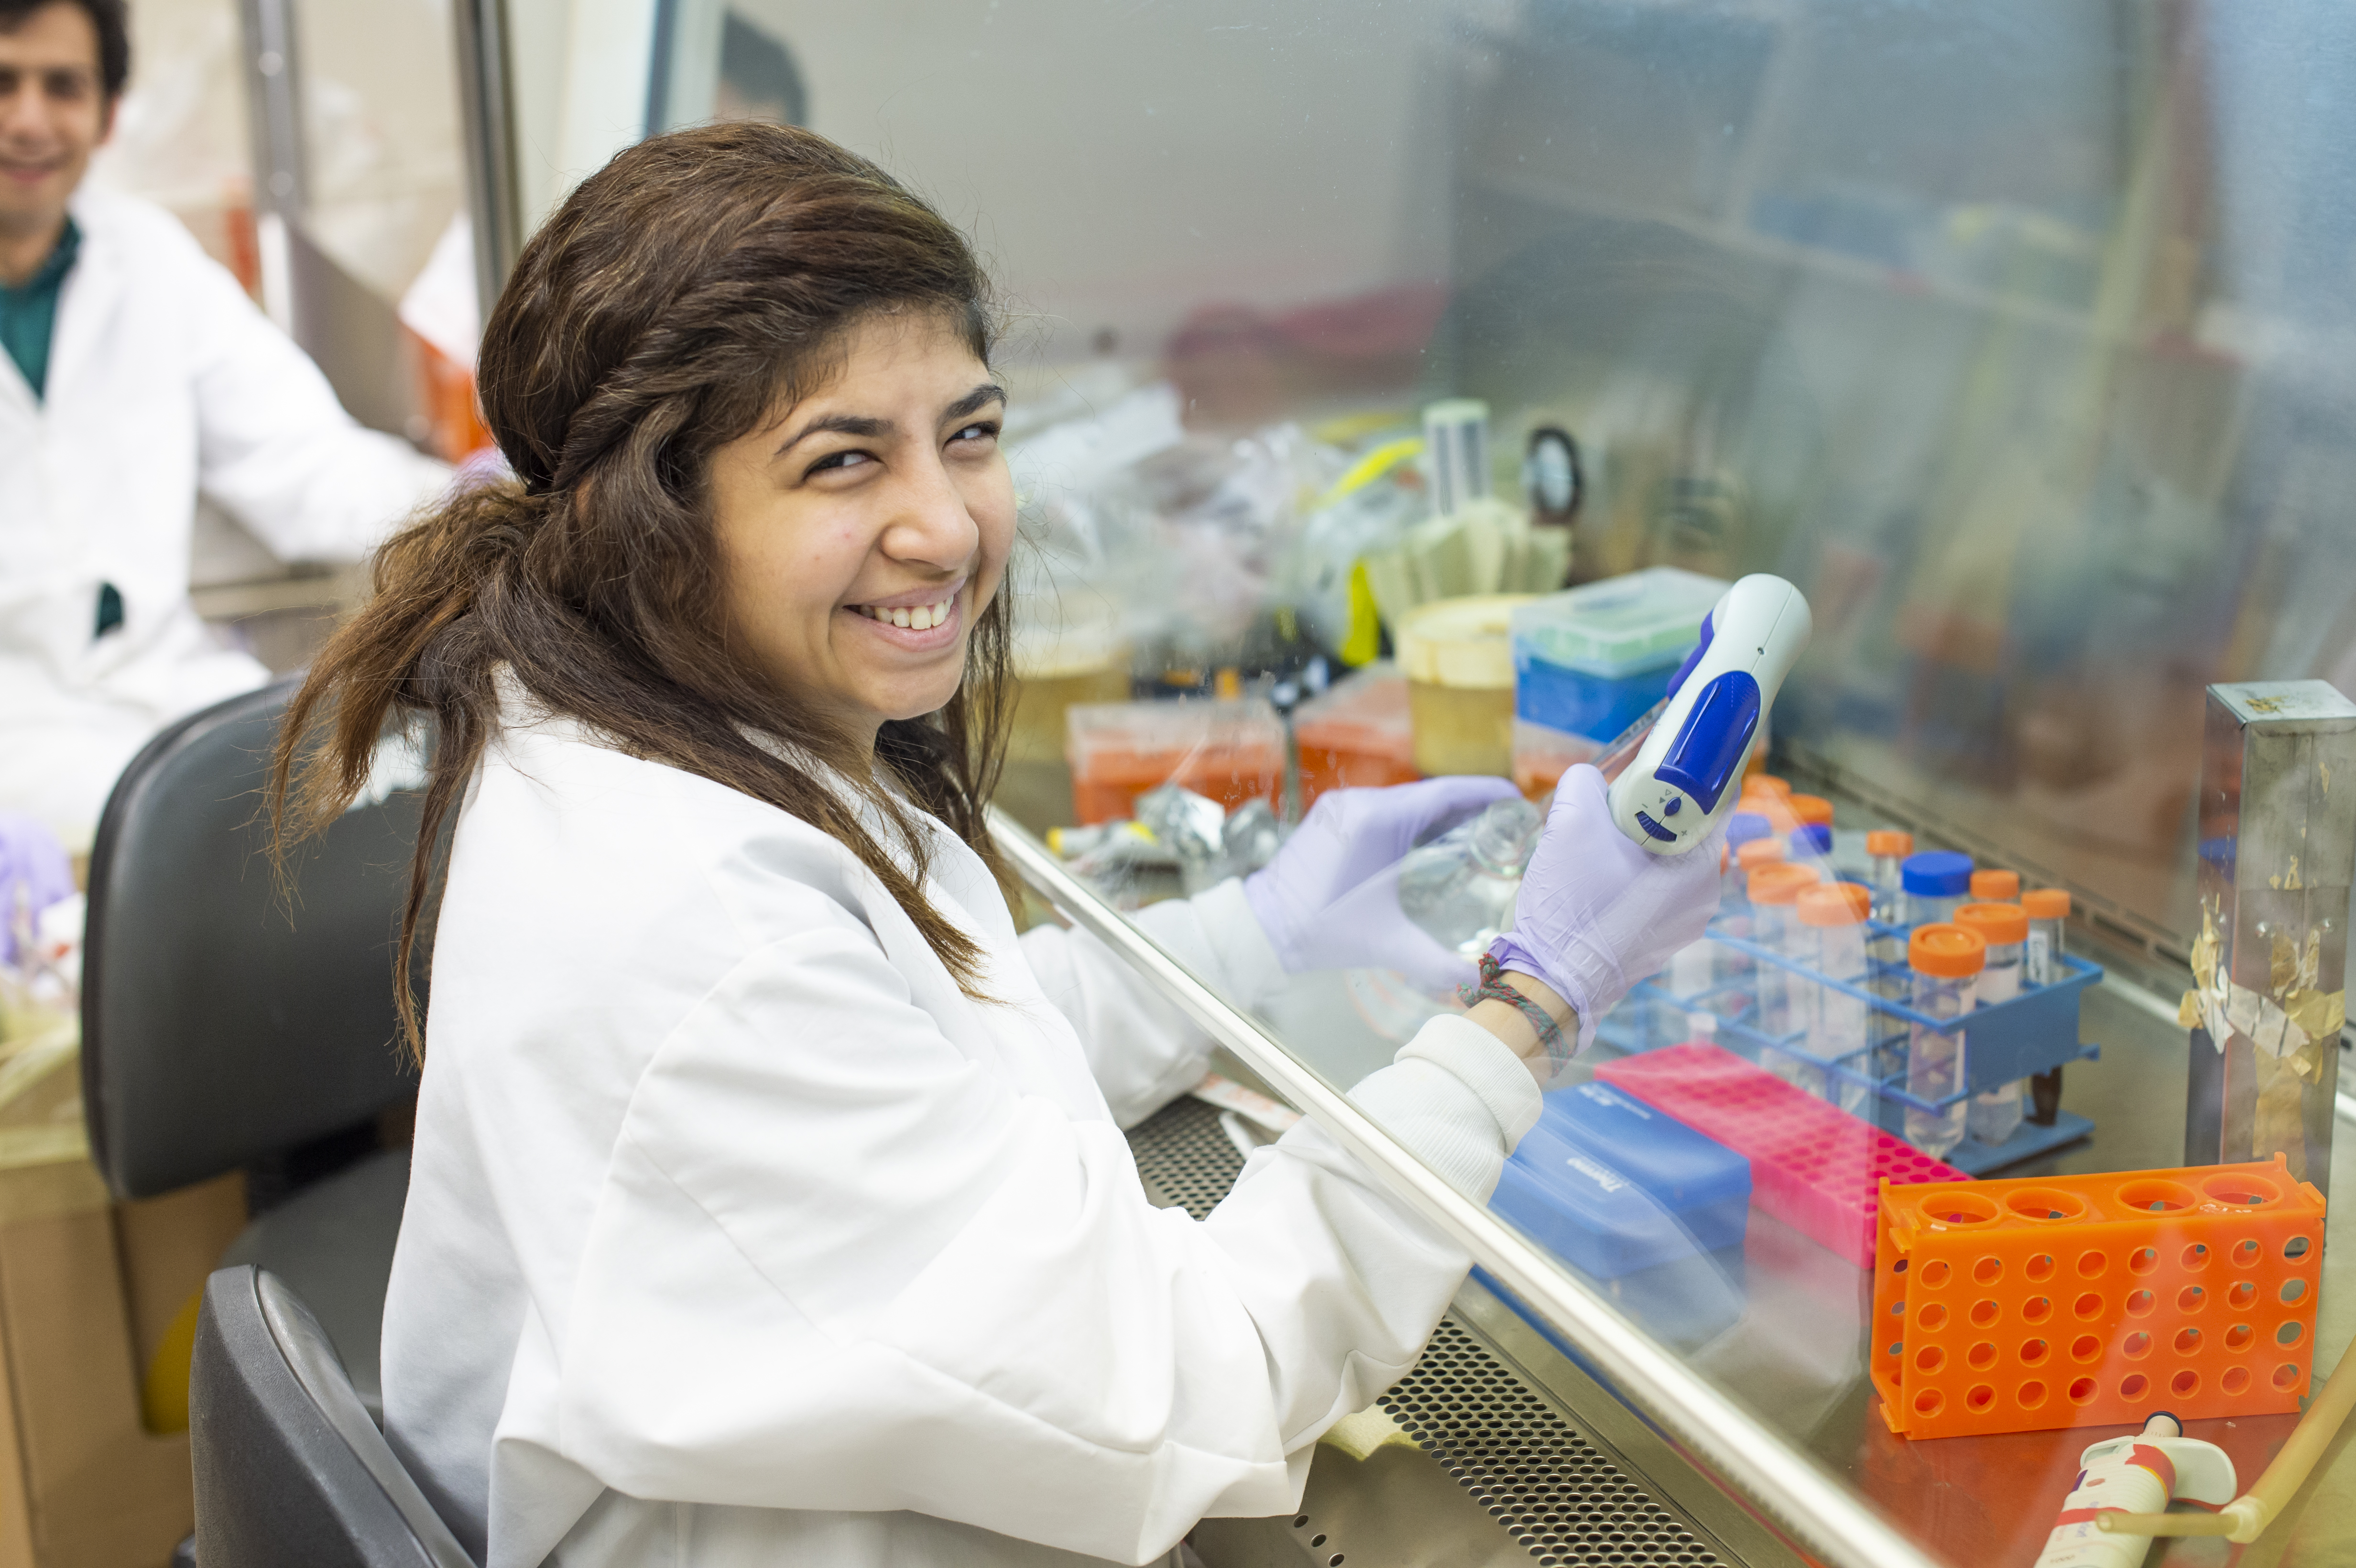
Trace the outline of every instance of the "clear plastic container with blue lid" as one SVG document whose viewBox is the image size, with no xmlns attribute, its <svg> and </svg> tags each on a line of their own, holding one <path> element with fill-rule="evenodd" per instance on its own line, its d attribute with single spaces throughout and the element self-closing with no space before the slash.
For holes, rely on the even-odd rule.
<svg viewBox="0 0 2356 1568">
<path fill-rule="evenodd" d="M 1698 641 L 1700 623 L 1730 585 L 1726 581 L 1660 566 L 1541 597 L 1515 610 L 1511 621 L 1517 715 L 1526 720 L 1592 740 L 1612 740 L 1665 694 L 1670 678 Z"/>
<path fill-rule="evenodd" d="M 1903 924 L 1911 925 L 1950 923 L 1957 907 L 1969 900 L 1973 861 L 1967 854 L 1953 851 L 1926 851 L 1907 857 L 1901 864 L 1901 874 L 1904 900 Z"/>
<path fill-rule="evenodd" d="M 1491 1207 L 1590 1275 L 1609 1279 L 1696 1253 L 1740 1246 L 1744 1239 L 1751 1183 L 1749 1160 L 1674 1118 L 1601 1083 L 1589 1083 L 1548 1093 L 1541 1118 L 1507 1161 Z"/>
</svg>

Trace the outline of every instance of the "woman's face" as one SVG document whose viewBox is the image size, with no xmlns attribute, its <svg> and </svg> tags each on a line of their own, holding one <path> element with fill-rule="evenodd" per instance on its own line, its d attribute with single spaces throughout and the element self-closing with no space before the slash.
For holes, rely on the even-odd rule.
<svg viewBox="0 0 2356 1568">
<path fill-rule="evenodd" d="M 713 454 L 710 484 L 731 624 L 776 685 L 871 737 L 884 721 L 916 718 L 943 707 L 958 689 L 972 625 L 998 589 L 1013 537 L 1015 507 L 1011 479 L 997 442 L 1005 395 L 949 320 L 934 315 L 870 316 L 848 328 L 841 368 L 828 382 Z"/>
</svg>

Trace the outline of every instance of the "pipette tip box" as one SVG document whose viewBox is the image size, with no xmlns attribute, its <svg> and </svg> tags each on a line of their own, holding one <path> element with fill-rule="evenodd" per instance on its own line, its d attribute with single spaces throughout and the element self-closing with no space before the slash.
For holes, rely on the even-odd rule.
<svg viewBox="0 0 2356 1568">
<path fill-rule="evenodd" d="M 1601 1064 L 1595 1072 L 1600 1080 L 1678 1119 L 1751 1162 L 1752 1204 L 1864 1269 L 1874 1264 L 1876 1211 L 1882 1185 L 1967 1179 L 1965 1173 L 1922 1154 L 1894 1136 L 1713 1044 L 1688 1042 Z"/>
<path fill-rule="evenodd" d="M 1540 1119 L 1509 1159 L 1491 1205 L 1496 1211 L 1590 1275 L 1608 1280 L 1695 1253 L 1740 1246 L 1745 1233 L 1751 1187 L 1750 1161 L 1684 1123 L 1608 1084 L 1587 1083 L 1549 1093 Z"/>
</svg>

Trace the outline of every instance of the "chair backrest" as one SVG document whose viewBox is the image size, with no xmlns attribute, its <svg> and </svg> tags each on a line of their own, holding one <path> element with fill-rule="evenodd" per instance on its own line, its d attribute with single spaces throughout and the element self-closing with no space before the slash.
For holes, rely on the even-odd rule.
<svg viewBox="0 0 2356 1568">
<path fill-rule="evenodd" d="M 219 1568 L 476 1568 L 368 1416 L 330 1343 L 301 1300 L 273 1275 L 251 1264 L 219 1270 L 208 1280 L 191 1362 L 190 1431 L 195 1488 L 195 1552 L 198 1564 Z"/>
<path fill-rule="evenodd" d="M 220 703 L 164 730 L 124 770 L 102 815 L 91 864 L 82 999 L 82 1067 L 85 1111 L 95 1161 L 118 1196 L 149 1197 L 247 1164 L 359 1122 L 413 1090 L 415 1081 L 398 1046 L 391 958 L 422 797 L 402 788 L 355 805 L 301 855 L 293 899 L 282 895 L 271 872 L 263 789 L 279 721 L 295 684 L 290 680 Z"/>
</svg>

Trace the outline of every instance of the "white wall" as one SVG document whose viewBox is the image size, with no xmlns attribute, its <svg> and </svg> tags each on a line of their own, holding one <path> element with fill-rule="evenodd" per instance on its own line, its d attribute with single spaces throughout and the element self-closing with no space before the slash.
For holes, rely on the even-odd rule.
<svg viewBox="0 0 2356 1568">
<path fill-rule="evenodd" d="M 814 128 L 881 162 L 974 231 L 1016 308 L 1038 315 L 1033 344 L 1050 357 L 1076 357 L 1100 328 L 1112 328 L 1126 353 L 1151 354 L 1193 306 L 1212 302 L 1280 307 L 1446 272 L 1445 38 L 1470 11 L 1510 9 L 1515 0 L 1424 0 L 1350 5 L 1286 0 L 729 0 L 791 48 L 809 86 Z M 584 172 L 580 128 L 594 114 L 566 70 L 607 82 L 606 128 L 617 146 L 643 108 L 644 34 L 637 25 L 583 28 L 584 12 L 632 13 L 635 0 L 509 0 L 527 214 L 537 219 Z"/>
<path fill-rule="evenodd" d="M 1127 351 L 1151 352 L 1192 306 L 1212 301 L 1280 306 L 1445 272 L 1444 188 L 1409 188 L 1419 170 L 1446 168 L 1424 144 L 1440 134 L 1439 55 L 1453 5 L 1334 5 L 1317 0 L 869 0 L 852 6 L 816 0 L 735 0 L 794 49 L 809 87 L 813 127 L 885 165 L 974 231 L 1017 305 L 1039 312 L 1050 357 L 1073 354 L 1100 327 L 1113 327 Z"/>
</svg>

